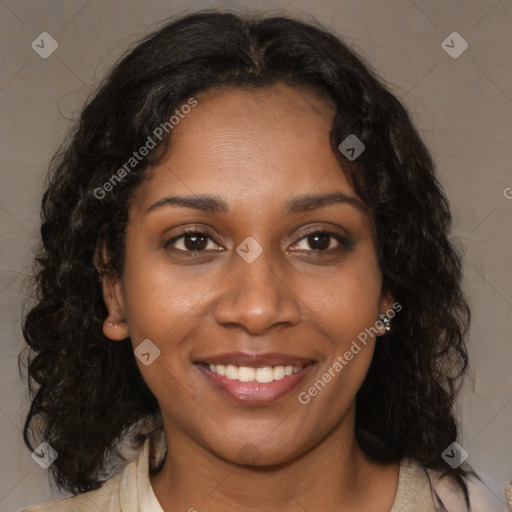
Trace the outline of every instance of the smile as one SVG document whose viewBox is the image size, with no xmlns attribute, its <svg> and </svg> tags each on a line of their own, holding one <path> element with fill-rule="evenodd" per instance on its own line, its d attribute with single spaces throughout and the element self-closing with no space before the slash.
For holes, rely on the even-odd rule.
<svg viewBox="0 0 512 512">
<path fill-rule="evenodd" d="M 203 362 L 194 364 L 206 378 L 213 389 L 234 400 L 249 405 L 261 405 L 275 401 L 285 396 L 295 389 L 306 375 L 310 372 L 314 365 L 314 361 L 294 360 L 295 363 L 303 362 L 303 364 L 279 364 L 275 365 L 265 364 L 258 365 L 253 361 L 244 360 L 241 364 L 223 364 L 215 362 Z"/>
<path fill-rule="evenodd" d="M 274 366 L 276 367 L 267 366 L 256 368 L 244 366 L 226 365 L 217 365 L 209 364 L 210 371 L 231 380 L 237 380 L 240 382 L 249 382 L 268 383 L 276 380 L 280 380 L 287 376 L 298 372 L 303 369 L 303 366 Z"/>
</svg>

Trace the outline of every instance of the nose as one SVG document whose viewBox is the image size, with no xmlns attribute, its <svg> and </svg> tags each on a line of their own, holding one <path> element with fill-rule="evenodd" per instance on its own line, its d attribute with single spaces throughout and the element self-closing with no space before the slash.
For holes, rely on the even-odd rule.
<svg viewBox="0 0 512 512">
<path fill-rule="evenodd" d="M 271 250 L 264 250 L 254 261 L 249 262 L 237 254 L 233 254 L 233 267 L 219 284 L 219 296 L 215 304 L 215 318 L 218 324 L 228 327 L 238 327 L 245 330 L 252 335 L 261 334 L 276 326 L 295 325 L 301 320 L 301 302 L 298 296 L 293 292 L 293 283 L 290 283 L 290 272 L 279 271 L 285 266 L 274 261 Z"/>
</svg>

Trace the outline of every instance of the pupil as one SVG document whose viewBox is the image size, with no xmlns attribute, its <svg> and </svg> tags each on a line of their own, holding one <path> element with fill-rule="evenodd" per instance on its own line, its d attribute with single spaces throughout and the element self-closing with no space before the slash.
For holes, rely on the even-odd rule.
<svg viewBox="0 0 512 512">
<path fill-rule="evenodd" d="M 314 249 L 328 249 L 329 245 L 329 241 L 330 235 L 324 234 L 312 234 L 314 235 L 310 235 L 310 241 L 315 240 L 312 245 Z M 318 239 L 320 239 L 320 243 L 317 243 Z M 324 243 L 321 242 L 323 241 Z"/>
<path fill-rule="evenodd" d="M 202 235 L 198 234 L 189 234 L 185 239 L 185 245 L 188 250 L 200 250 L 205 248 L 207 244 L 205 243 L 206 239 L 206 237 Z M 192 243 L 187 243 L 192 240 Z"/>
</svg>

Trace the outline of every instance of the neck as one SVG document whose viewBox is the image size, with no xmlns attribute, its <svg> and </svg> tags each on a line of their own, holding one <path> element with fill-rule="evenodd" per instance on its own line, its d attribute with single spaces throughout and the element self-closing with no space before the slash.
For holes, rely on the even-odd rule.
<svg viewBox="0 0 512 512">
<path fill-rule="evenodd" d="M 164 428 L 168 446 L 178 446 L 177 450 L 169 449 L 165 462 L 159 473 L 149 476 L 153 490 L 163 509 L 167 512 L 182 510 L 204 512 L 242 512 L 248 509 L 260 512 L 293 512 L 307 510 L 334 510 L 345 512 L 368 509 L 377 512 L 390 512 L 397 489 L 399 464 L 381 466 L 367 458 L 357 444 L 353 430 L 338 427 L 311 449 L 284 463 L 264 466 L 242 466 L 218 457 L 196 443 L 178 429 L 166 427 L 164 420 Z"/>
</svg>

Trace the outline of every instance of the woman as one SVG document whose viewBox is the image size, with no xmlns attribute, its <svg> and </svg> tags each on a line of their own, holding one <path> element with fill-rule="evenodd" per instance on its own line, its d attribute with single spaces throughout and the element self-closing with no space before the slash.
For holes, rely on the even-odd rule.
<svg viewBox="0 0 512 512">
<path fill-rule="evenodd" d="M 117 64 L 85 108 L 68 144 L 54 158 L 43 204 L 42 247 L 37 261 L 39 301 L 24 319 L 24 336 L 32 351 L 27 363 L 33 399 L 23 432 L 27 446 L 47 463 L 57 486 L 76 495 L 70 499 L 27 510 L 193 511 L 354 510 L 390 511 L 471 510 L 466 481 L 474 472 L 465 462 L 452 407 L 468 362 L 465 341 L 470 312 L 460 286 L 462 261 L 449 240 L 450 212 L 429 154 L 402 105 L 360 57 L 323 28 L 289 19 L 202 12 L 175 19 L 147 38 Z M 127 440 L 141 450 L 137 458 L 116 474 L 111 465 L 121 464 L 120 443 Z"/>
</svg>

